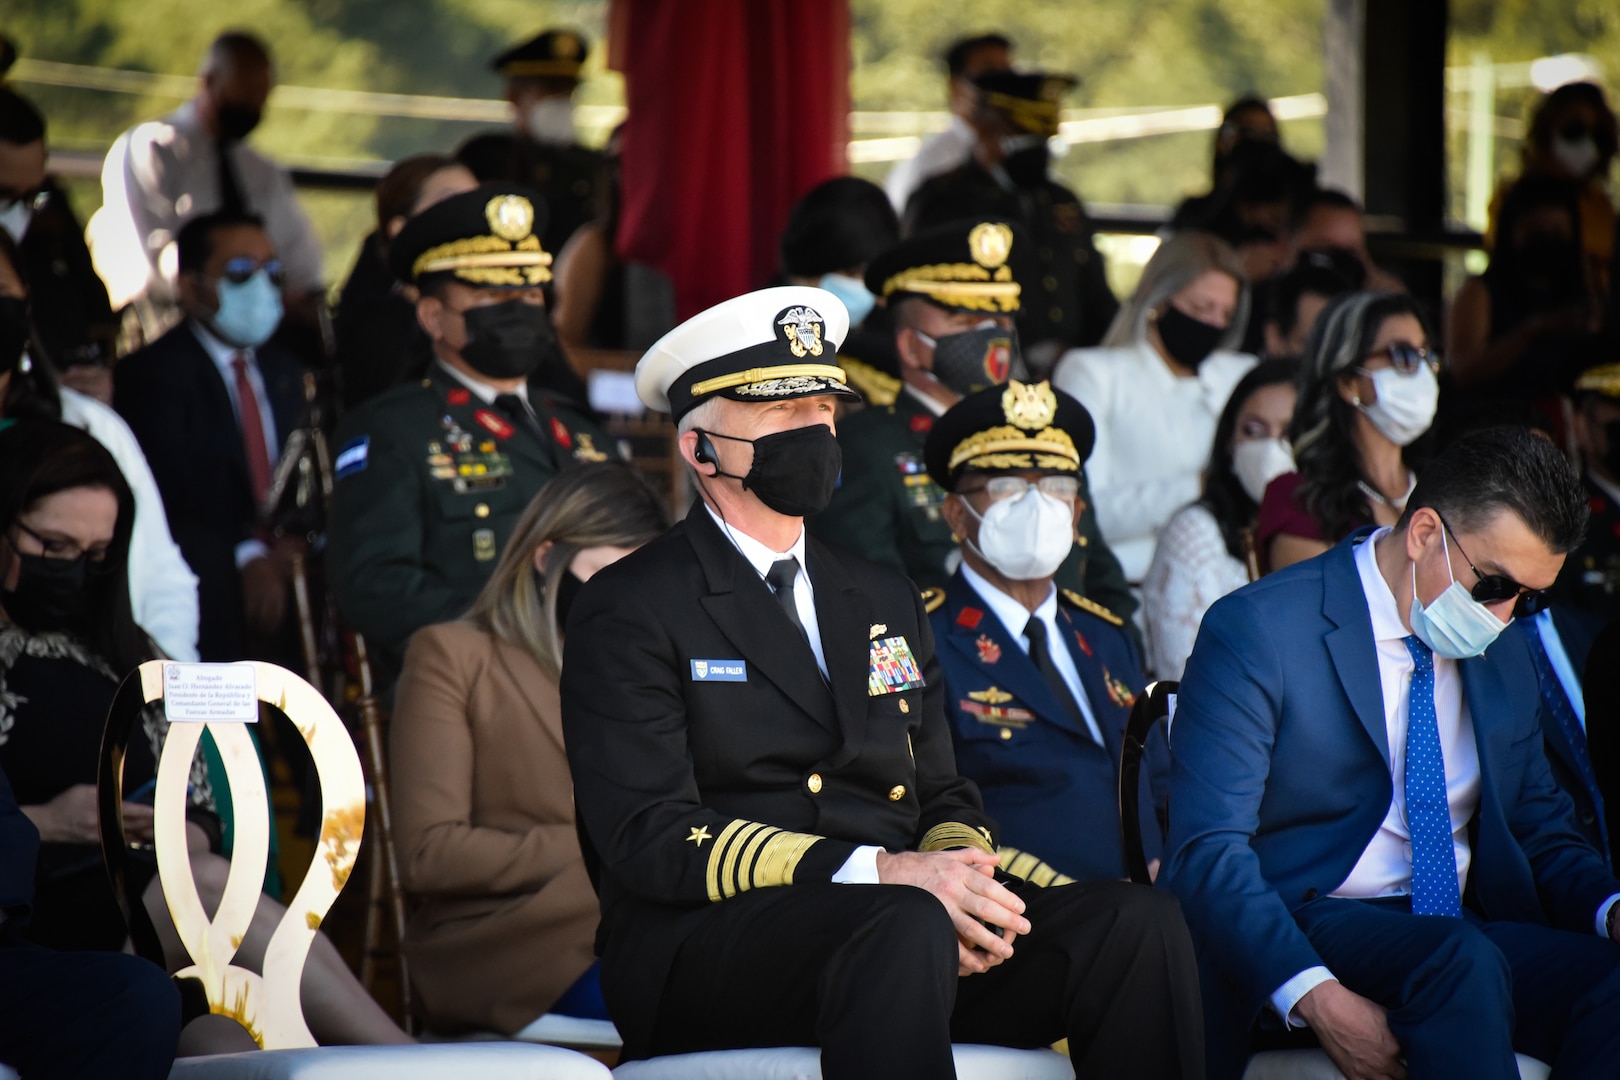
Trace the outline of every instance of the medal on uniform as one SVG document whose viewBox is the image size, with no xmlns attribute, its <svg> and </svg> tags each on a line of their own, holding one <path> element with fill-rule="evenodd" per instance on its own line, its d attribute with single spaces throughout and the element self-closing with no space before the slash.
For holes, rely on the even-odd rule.
<svg viewBox="0 0 1620 1080">
<path fill-rule="evenodd" d="M 998 662 L 1001 657 L 1001 646 L 983 633 L 975 640 L 980 662 L 984 664 L 993 664 Z"/>
<path fill-rule="evenodd" d="M 1125 683 L 1112 675 L 1105 666 L 1103 670 L 1103 679 L 1107 688 L 1110 698 L 1117 707 L 1126 708 L 1133 706 L 1136 700 L 1136 696 Z"/>
<path fill-rule="evenodd" d="M 496 547 L 493 529 L 482 528 L 474 531 L 473 535 L 474 551 L 474 558 L 478 561 L 492 561 L 496 556 Z"/>
<path fill-rule="evenodd" d="M 894 636 L 871 641 L 869 649 L 869 697 L 922 688 L 925 684 L 923 678 L 904 636 Z"/>
<path fill-rule="evenodd" d="M 480 409 L 473 414 L 475 421 L 492 433 L 498 438 L 503 440 L 507 439 L 513 434 L 515 429 L 497 414 L 487 409 Z"/>
</svg>

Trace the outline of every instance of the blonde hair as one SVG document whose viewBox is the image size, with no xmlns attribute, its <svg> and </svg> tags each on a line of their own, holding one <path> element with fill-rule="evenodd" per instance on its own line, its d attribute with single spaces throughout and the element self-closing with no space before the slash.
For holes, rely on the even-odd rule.
<svg viewBox="0 0 1620 1080">
<path fill-rule="evenodd" d="M 558 586 L 579 551 L 597 546 L 640 547 L 668 528 L 669 514 L 661 499 L 635 469 L 621 462 L 609 461 L 578 466 L 554 477 L 534 497 L 519 520 L 492 575 L 463 618 L 502 641 L 526 648 L 552 679 L 560 678 L 562 636 L 556 613 Z M 550 541 L 544 574 L 534 567 L 535 551 Z"/>
<path fill-rule="evenodd" d="M 1196 231 L 1182 231 L 1163 242 L 1145 266 L 1137 288 L 1130 299 L 1123 305 L 1101 342 L 1101 347 L 1117 347 L 1138 344 L 1147 340 L 1148 327 L 1156 311 L 1176 294 L 1207 272 L 1218 271 L 1229 274 L 1239 285 L 1239 296 L 1226 332 L 1216 348 L 1229 349 L 1241 343 L 1246 328 L 1250 304 L 1250 286 L 1239 258 L 1232 247 L 1214 234 Z"/>
</svg>

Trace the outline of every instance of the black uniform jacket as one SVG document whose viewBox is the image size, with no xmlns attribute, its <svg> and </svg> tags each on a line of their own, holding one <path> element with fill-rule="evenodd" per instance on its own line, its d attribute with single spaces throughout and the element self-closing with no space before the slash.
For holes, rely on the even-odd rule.
<svg viewBox="0 0 1620 1080">
<path fill-rule="evenodd" d="M 709 908 L 747 890 L 829 880 L 859 845 L 880 845 L 891 851 L 971 846 L 994 850 L 994 831 L 974 784 L 956 773 L 931 631 L 917 590 L 900 574 L 807 540 L 807 563 L 831 685 L 824 682 L 808 645 L 782 611 L 769 588 L 700 503 L 667 534 L 591 578 L 574 603 L 567 628 L 561 691 L 564 729 L 587 860 L 595 865 L 604 915 L 599 937 L 605 993 L 631 1059 L 644 1053 L 670 963 L 688 930 Z"/>
</svg>

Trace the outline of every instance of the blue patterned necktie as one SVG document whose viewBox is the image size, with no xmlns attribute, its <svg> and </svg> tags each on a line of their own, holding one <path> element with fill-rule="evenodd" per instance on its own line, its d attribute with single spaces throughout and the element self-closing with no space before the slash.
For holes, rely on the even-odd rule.
<svg viewBox="0 0 1620 1080">
<path fill-rule="evenodd" d="M 1413 635 L 1404 639 L 1415 665 L 1410 686 L 1405 766 L 1406 815 L 1412 851 L 1412 910 L 1415 915 L 1461 916 L 1456 862 L 1443 756 L 1434 701 L 1434 668 L 1431 650 Z"/>
<path fill-rule="evenodd" d="M 1579 776 L 1596 806 L 1602 807 L 1603 798 L 1592 770 L 1585 733 L 1564 690 L 1562 683 L 1554 670 L 1535 622 L 1531 621 L 1526 627 L 1526 637 L 1537 674 L 1542 699 L 1572 748 Z"/>
</svg>

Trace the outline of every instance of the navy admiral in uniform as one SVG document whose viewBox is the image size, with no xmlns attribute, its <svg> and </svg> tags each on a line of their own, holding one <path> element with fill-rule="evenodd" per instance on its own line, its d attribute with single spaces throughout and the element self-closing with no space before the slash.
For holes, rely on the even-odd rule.
<svg viewBox="0 0 1620 1080">
<path fill-rule="evenodd" d="M 923 448 L 936 419 L 968 393 L 1024 375 L 1013 319 L 1020 310 L 1033 253 L 1026 232 L 1006 221 L 971 219 L 939 227 L 902 242 L 872 260 L 866 272 L 867 288 L 881 300 L 899 360 L 898 378 L 840 356 L 851 378 L 866 394 L 869 407 L 842 420 L 838 437 L 846 466 L 828 509 L 809 523 L 816 537 L 904 571 L 921 588 L 944 586 L 960 559 L 958 540 L 941 513 L 946 494 L 925 468 Z M 1129 618 L 1137 606 L 1119 563 L 1100 536 L 1094 512 L 1084 503 L 1075 545 L 1058 573 L 1058 582 Z"/>
<path fill-rule="evenodd" d="M 1076 193 L 1048 177 L 1048 139 L 1058 132 L 1061 97 L 1077 84 L 1073 77 L 1036 72 L 992 71 L 973 80 L 980 96 L 973 118 L 976 140 L 972 159 L 956 169 L 925 182 L 909 200 L 902 222 L 906 235 L 968 217 L 998 217 L 1023 224 L 1035 247 L 1034 277 L 1026 291 L 1018 322 L 1037 374 L 1045 374 L 1062 349 L 1098 345 L 1120 307 L 1107 283 L 1105 262 L 1094 246 L 1092 225 Z"/>
<path fill-rule="evenodd" d="M 1126 719 L 1143 684 L 1139 655 L 1118 614 L 1054 583 L 1054 575 L 1072 544 L 1084 504 L 1081 471 L 1096 430 L 1081 403 L 1046 383 L 1013 382 L 974 393 L 948 411 L 933 427 L 925 447 L 929 473 L 950 494 L 943 507 L 950 529 L 964 539 L 963 560 L 947 589 L 928 598 L 959 771 L 976 782 L 1007 846 L 1040 853 L 1056 870 L 1079 879 L 1123 877 L 1127 874 L 1118 826 L 1117 773 Z M 1163 829 L 1146 796 L 1141 811 L 1151 867 Z M 1168 752 L 1160 741 L 1148 757 L 1162 791 L 1168 775 Z M 1022 864 L 1002 850 L 1004 863 L 1015 873 Z"/>
<path fill-rule="evenodd" d="M 557 390 L 570 373 L 545 309 L 543 287 L 550 280 L 551 254 L 540 244 L 544 207 L 532 190 L 501 185 L 486 185 L 438 203 L 411 220 L 389 248 L 396 275 L 420 288 L 416 318 L 432 342 L 435 360 L 419 382 L 394 387 L 351 412 L 338 427 L 328 555 L 333 588 L 342 614 L 372 645 L 380 686 L 391 689 L 407 640 L 419 627 L 461 616 L 483 585 L 520 514 L 547 479 L 572 464 L 618 455 L 612 441 Z"/>
<path fill-rule="evenodd" d="M 951 1040 L 1041 1046 L 1065 1036 L 1082 1075 L 1201 1076 L 1196 974 L 1185 927 L 1167 894 L 1114 881 L 1057 885 L 1049 867 L 1031 866 L 1027 882 L 997 872 L 996 827 L 954 764 L 941 677 L 921 598 L 904 576 L 806 538 L 802 521 L 826 504 L 841 463 L 833 428 L 836 401 L 850 395 L 834 354 L 847 330 L 847 311 L 830 292 L 793 286 L 747 294 L 699 314 L 664 337 L 638 364 L 637 383 L 643 402 L 678 419 L 679 450 L 703 497 L 679 526 L 588 581 L 570 611 L 561 686 L 564 729 L 586 853 L 602 895 L 602 986 L 629 1057 L 747 1046 L 819 1045 L 825 1077 L 951 1078 Z"/>
</svg>

